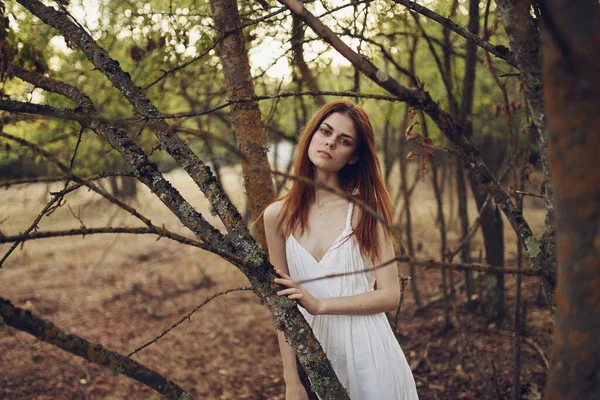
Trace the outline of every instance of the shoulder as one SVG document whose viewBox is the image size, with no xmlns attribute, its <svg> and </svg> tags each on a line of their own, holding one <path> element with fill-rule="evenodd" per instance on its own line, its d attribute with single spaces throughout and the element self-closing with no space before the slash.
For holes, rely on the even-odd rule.
<svg viewBox="0 0 600 400">
<path fill-rule="evenodd" d="M 278 200 L 274 202 L 267 206 L 264 212 L 264 222 L 266 229 L 274 228 L 279 218 L 284 203 L 284 199 Z"/>
<path fill-rule="evenodd" d="M 267 206 L 264 212 L 264 217 L 266 221 L 268 219 L 273 221 L 277 219 L 280 213 L 284 203 L 284 202 L 283 198 L 282 200 L 278 200 L 274 202 Z"/>
</svg>

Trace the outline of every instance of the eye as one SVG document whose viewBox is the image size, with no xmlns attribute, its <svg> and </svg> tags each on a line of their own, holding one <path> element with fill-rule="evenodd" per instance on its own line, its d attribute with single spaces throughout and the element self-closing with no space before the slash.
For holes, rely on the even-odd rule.
<svg viewBox="0 0 600 400">
<path fill-rule="evenodd" d="M 346 146 L 350 146 L 351 144 L 348 140 L 344 139 L 341 139 L 341 143 Z"/>
<path fill-rule="evenodd" d="M 323 129 L 322 127 L 321 132 L 325 135 L 329 135 L 330 132 L 326 129 Z"/>
</svg>

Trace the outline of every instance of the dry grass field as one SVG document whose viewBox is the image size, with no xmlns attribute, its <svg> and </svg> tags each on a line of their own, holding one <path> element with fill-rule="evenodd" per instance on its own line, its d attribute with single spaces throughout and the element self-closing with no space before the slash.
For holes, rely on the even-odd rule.
<svg viewBox="0 0 600 400">
<path fill-rule="evenodd" d="M 157 335 L 209 296 L 225 289 L 248 285 L 247 280 L 235 267 L 215 255 L 165 239 L 158 240 L 152 236 L 130 236 L 122 234 L 48 239 L 28 242 L 12 254 L 0 271 L 0 295 L 69 331 L 114 350 L 126 354 Z M 270 313 L 251 292 L 234 292 L 218 298 L 196 313 L 191 319 L 132 358 L 167 376 L 200 399 L 284 399 L 284 386 L 275 331 Z M 509 276 L 506 281 L 509 316 L 502 324 L 484 324 L 480 309 L 470 313 L 460 306 L 463 297 L 460 293 L 457 310 L 461 323 L 449 331 L 444 331 L 441 304 L 416 316 L 412 293 L 407 289 L 399 323 L 399 341 L 412 365 L 421 399 L 472 399 L 491 398 L 490 385 L 497 385 L 504 396 L 510 394 L 513 359 L 512 328 L 515 279 Z M 109 371 L 40 341 L 29 335 L 5 326 L 0 329 L 0 399 L 157 399 L 162 397 L 144 386 L 122 376 L 112 376 Z M 39 223 L 40 230 L 76 228 L 81 224 L 72 214 L 78 215 L 86 227 L 115 226 L 139 226 L 138 221 L 85 189 L 67 196 L 67 204 Z M 19 233 L 28 227 L 49 198 L 48 192 L 60 188 L 63 183 L 20 186 L 0 190 L 0 230 L 6 235 Z M 433 192 L 428 180 L 419 183 L 412 200 L 415 241 L 421 244 L 420 258 L 439 258 L 439 237 Z M 529 303 L 526 334 L 547 356 L 551 339 L 551 322 L 546 308 L 536 304 L 537 278 L 524 279 L 524 295 Z M 523 344 L 523 399 L 538 399 L 546 379 L 546 368 L 539 351 L 529 344 Z M 180 222 L 144 187 L 140 186 L 137 197 L 131 204 L 158 225 L 162 224 L 178 233 L 189 234 Z M 221 225 L 208 211 L 208 205 L 202 194 L 184 172 L 175 170 L 166 176 L 211 223 Z M 239 169 L 230 168 L 224 175 L 224 186 L 237 206 L 243 208 L 245 200 Z M 417 275 L 424 299 L 440 294 L 440 271 L 420 269 Z M 526 199 L 526 217 L 537 235 L 543 230 L 544 211 L 540 199 Z M 505 220 L 506 266 L 514 266 L 516 250 L 512 229 Z M 456 247 L 458 227 L 455 211 L 449 225 L 450 247 Z M 479 232 L 474 241 L 474 256 L 478 256 L 482 244 Z M 469 201 L 471 218 L 476 212 L 474 203 Z M 0 251 L 3 255 L 10 245 L 0 245 Z M 399 265 L 400 272 L 407 274 L 407 266 Z"/>
</svg>

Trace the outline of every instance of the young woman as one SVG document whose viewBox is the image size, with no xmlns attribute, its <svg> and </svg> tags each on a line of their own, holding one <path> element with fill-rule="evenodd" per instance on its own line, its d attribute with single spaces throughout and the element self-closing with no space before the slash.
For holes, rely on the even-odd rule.
<svg viewBox="0 0 600 400">
<path fill-rule="evenodd" d="M 400 295 L 396 263 L 375 270 L 300 284 L 296 282 L 335 273 L 349 273 L 361 271 L 395 257 L 390 232 L 371 215 L 332 193 L 295 180 L 287 194 L 267 207 L 263 216 L 270 259 L 280 277 L 274 281 L 286 287 L 277 294 L 295 300 L 330 360 L 337 375 L 352 400 L 418 400 L 413 374 L 383 312 L 396 310 Z M 357 105 L 347 100 L 337 100 L 327 104 L 317 111 L 308 123 L 298 143 L 294 163 L 294 174 L 340 189 L 365 202 L 391 223 L 390 197 L 383 182 L 374 143 L 374 133 L 367 114 Z M 308 399 L 298 375 L 294 350 L 285 340 L 282 332 L 278 332 L 286 386 L 286 400 Z"/>
</svg>

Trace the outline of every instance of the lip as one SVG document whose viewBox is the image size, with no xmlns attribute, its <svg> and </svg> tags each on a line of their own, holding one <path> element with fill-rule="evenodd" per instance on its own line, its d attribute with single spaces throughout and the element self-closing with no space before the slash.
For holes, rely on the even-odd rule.
<svg viewBox="0 0 600 400">
<path fill-rule="evenodd" d="M 317 152 L 319 153 L 323 156 L 328 157 L 326 158 L 332 159 L 332 157 L 330 153 L 326 151 L 321 150 Z"/>
</svg>

